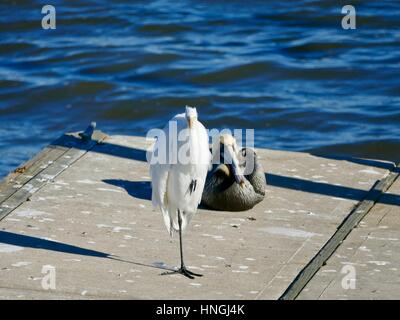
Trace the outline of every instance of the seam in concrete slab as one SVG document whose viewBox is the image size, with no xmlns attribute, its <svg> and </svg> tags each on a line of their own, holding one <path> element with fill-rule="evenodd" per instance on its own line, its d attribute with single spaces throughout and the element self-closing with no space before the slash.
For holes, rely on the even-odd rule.
<svg viewBox="0 0 400 320">
<path fill-rule="evenodd" d="M 347 216 L 342 222 L 335 233 L 321 249 L 302 270 L 281 296 L 278 300 L 294 300 L 301 292 L 308 283 L 336 250 L 350 233 L 371 210 L 382 195 L 390 188 L 400 175 L 400 165 L 397 165 L 386 177 L 381 180 L 377 181 L 367 194 L 364 200 L 360 201 Z"/>
<path fill-rule="evenodd" d="M 323 289 L 317 296 L 316 300 L 318 300 L 323 299 L 325 292 L 330 289 L 332 285 L 333 285 L 339 281 L 338 279 L 343 277 L 343 274 L 336 274 L 331 278 L 327 284 Z M 359 244 L 358 242 L 353 246 L 356 248 L 366 247 L 365 243 L 366 244 L 370 236 L 370 235 L 375 231 L 372 230 L 368 231 L 365 237 L 360 237 Z M 381 223 L 384 218 L 389 214 L 389 210 L 380 217 L 374 226 L 378 227 Z M 353 261 L 353 260 L 356 256 L 358 252 L 358 250 L 354 250 L 351 254 L 347 256 L 347 260 L 349 261 Z M 369 215 L 373 214 L 373 211 L 378 204 L 380 203 L 380 198 L 377 203 L 372 207 L 370 211 L 365 217 L 366 219 L 368 215 Z M 393 185 L 388 188 L 387 192 L 389 192 L 392 187 L 396 182 L 398 178 L 397 177 L 392 184 Z M 347 241 L 346 239 L 342 242 L 344 243 Z M 339 245 L 338 250 L 340 250 L 340 246 Z M 317 276 L 318 275 L 318 271 L 316 275 Z M 313 281 L 313 279 L 310 280 Z M 301 291 L 300 294 L 301 296 Z"/>
<path fill-rule="evenodd" d="M 329 281 L 329 282 L 323 289 L 322 291 L 318 296 L 316 300 L 320 300 L 321 298 L 329 287 L 333 284 L 331 283 L 335 283 L 336 278 L 340 276 L 339 274 L 335 276 Z M 361 241 L 360 247 L 361 246 L 367 241 L 368 237 L 371 233 L 372 232 L 368 232 L 367 237 Z M 355 250 L 349 259 L 351 260 L 351 257 L 354 257 L 356 255 L 357 251 Z M 341 276 L 343 276 L 342 273 Z M 371 209 L 370 212 L 372 209 L 371 207 Z"/>
<path fill-rule="evenodd" d="M 92 139 L 86 142 L 81 139 L 77 133 L 66 134 L 54 141 L 40 153 L 19 167 L 27 170 L 19 174 L 11 175 L 7 176 L 0 186 L 0 191 L 3 189 L 6 194 L 4 198 L 0 202 L 0 221 L 16 209 L 30 197 L 41 189 L 50 180 L 44 176 L 49 176 L 53 179 L 82 157 L 96 145 L 104 140 L 107 136 L 100 131 L 95 131 Z M 15 183 L 19 184 L 17 188 L 12 187 Z M 32 186 L 29 190 L 25 189 L 28 185 Z M 54 173 L 51 175 L 47 175 L 44 173 Z M 67 140 L 73 138 L 73 142 Z M 62 159 L 68 155 L 65 161 Z M 37 179 L 42 175 L 42 179 Z M 32 175 L 27 174 L 32 172 Z"/>
<path fill-rule="evenodd" d="M 51 144 L 45 148 L 39 153 L 25 163 L 21 165 L 16 169 L 4 178 L 0 183 L 0 204 L 8 199 L 22 187 L 47 168 L 49 163 L 51 163 L 55 161 L 62 156 L 68 151 L 68 148 L 64 148 L 56 146 Z M 60 140 L 58 139 L 54 143 Z M 16 185 L 19 187 L 14 187 Z"/>
<path fill-rule="evenodd" d="M 257 295 L 255 299 L 256 300 L 260 299 L 260 297 L 262 297 L 264 293 L 277 278 L 277 277 L 281 276 L 282 272 L 287 266 L 296 256 L 307 244 L 310 239 L 309 237 L 292 255 L 288 260 L 279 270 L 274 276 L 267 284 Z"/>
</svg>

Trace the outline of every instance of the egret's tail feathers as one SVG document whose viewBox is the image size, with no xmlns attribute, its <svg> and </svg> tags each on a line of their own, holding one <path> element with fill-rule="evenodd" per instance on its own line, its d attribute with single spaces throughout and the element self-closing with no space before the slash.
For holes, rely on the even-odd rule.
<svg viewBox="0 0 400 320">
<path fill-rule="evenodd" d="M 164 222 L 168 232 L 170 235 L 172 237 L 174 233 L 179 231 L 179 225 L 176 219 L 176 222 L 175 219 L 171 218 L 170 212 L 172 212 L 166 208 L 162 207 L 160 208 L 163 216 Z"/>
<path fill-rule="evenodd" d="M 169 216 L 169 228 L 167 225 L 168 232 L 169 232 L 171 237 L 173 237 L 174 234 L 179 232 L 179 224 L 177 219 L 171 219 Z"/>
<path fill-rule="evenodd" d="M 163 215 L 164 222 L 168 232 L 170 234 L 171 238 L 174 234 L 179 232 L 179 228 L 178 215 L 177 210 L 172 210 L 165 208 L 161 208 L 161 211 Z M 194 214 L 195 213 L 182 212 L 181 214 L 182 232 L 184 232 L 186 228 Z M 175 212 L 172 215 L 171 212 Z"/>
<path fill-rule="evenodd" d="M 184 211 L 185 212 L 181 212 L 181 222 L 182 232 L 184 232 L 189 224 L 194 214 L 194 212 L 190 212 Z M 178 214 L 176 213 L 174 216 L 172 223 L 173 223 L 173 228 L 175 232 L 179 232 Z"/>
</svg>

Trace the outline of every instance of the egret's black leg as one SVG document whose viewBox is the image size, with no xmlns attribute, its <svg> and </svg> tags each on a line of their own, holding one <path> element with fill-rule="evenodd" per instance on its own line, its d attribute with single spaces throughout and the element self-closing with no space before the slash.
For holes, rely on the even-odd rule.
<svg viewBox="0 0 400 320">
<path fill-rule="evenodd" d="M 183 254 L 182 234 L 182 222 L 180 210 L 178 210 L 178 217 L 179 231 L 180 249 L 181 267 L 181 268 L 184 267 Z"/>
<path fill-rule="evenodd" d="M 184 263 L 183 256 L 183 251 L 182 232 L 182 224 L 181 213 L 179 209 L 178 212 L 178 216 L 179 232 L 180 246 L 181 266 L 178 272 L 184 275 L 189 278 L 193 279 L 194 277 L 192 276 L 201 276 L 203 275 L 199 274 L 189 271 L 186 267 Z"/>
<path fill-rule="evenodd" d="M 203 274 L 198 274 L 191 271 L 187 269 L 184 263 L 183 255 L 183 251 L 182 232 L 182 220 L 180 210 L 178 210 L 178 215 L 179 233 L 180 247 L 181 267 L 177 270 L 175 271 L 162 273 L 162 275 L 168 275 L 172 274 L 179 273 L 191 279 L 194 279 L 194 276 L 199 276 L 200 278 Z"/>
</svg>

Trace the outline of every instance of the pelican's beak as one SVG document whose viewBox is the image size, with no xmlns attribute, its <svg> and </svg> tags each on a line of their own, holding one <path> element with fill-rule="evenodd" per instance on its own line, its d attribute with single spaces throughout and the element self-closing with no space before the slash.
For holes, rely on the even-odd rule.
<svg viewBox="0 0 400 320">
<path fill-rule="evenodd" d="M 245 179 L 241 169 L 239 165 L 239 162 L 236 154 L 231 146 L 228 146 L 227 150 L 228 148 L 229 155 L 231 159 L 231 165 L 235 180 L 241 187 L 243 187 L 245 182 Z"/>
</svg>

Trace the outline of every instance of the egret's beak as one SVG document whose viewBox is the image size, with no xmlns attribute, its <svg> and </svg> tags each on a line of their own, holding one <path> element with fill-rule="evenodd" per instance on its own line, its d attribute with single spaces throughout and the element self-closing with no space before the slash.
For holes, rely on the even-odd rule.
<svg viewBox="0 0 400 320">
<path fill-rule="evenodd" d="M 240 186 L 243 186 L 245 182 L 244 176 L 241 169 L 239 165 L 239 162 L 237 156 L 232 147 L 233 146 L 228 146 L 227 151 L 228 149 L 229 156 L 231 160 L 231 165 L 235 180 Z"/>
</svg>

